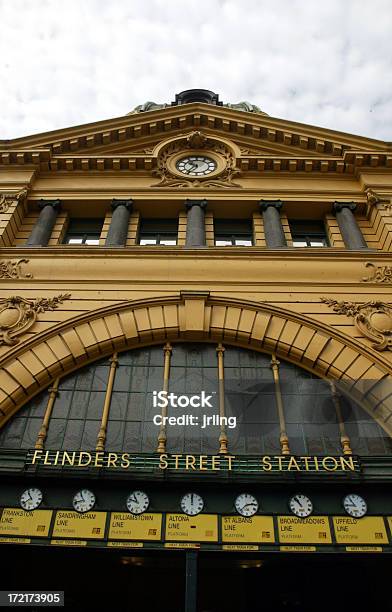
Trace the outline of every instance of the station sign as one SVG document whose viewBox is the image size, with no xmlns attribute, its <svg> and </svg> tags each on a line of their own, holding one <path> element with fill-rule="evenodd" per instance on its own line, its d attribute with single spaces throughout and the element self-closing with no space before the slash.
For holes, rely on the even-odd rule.
<svg viewBox="0 0 392 612">
<path fill-rule="evenodd" d="M 122 540 L 161 540 L 162 514 L 147 513 L 137 516 L 129 513 L 119 512 L 113 512 L 110 516 L 109 539 Z"/>
<path fill-rule="evenodd" d="M 249 518 L 237 516 L 222 516 L 222 542 L 241 543 L 275 543 L 273 517 L 269 516 L 254 516 Z"/>
<path fill-rule="evenodd" d="M 336 540 L 338 544 L 356 545 L 357 544 L 388 544 L 388 539 L 384 522 L 383 517 L 365 517 L 358 519 L 347 517 L 333 517 L 333 522 Z"/>
<path fill-rule="evenodd" d="M 126 471 L 155 471 L 182 472 L 189 474 L 195 474 L 205 472 L 224 472 L 265 474 L 274 473 L 326 473 L 330 474 L 355 473 L 360 472 L 360 465 L 358 457 L 350 456 L 316 456 L 272 455 L 210 455 L 141 453 L 139 454 L 98 451 L 74 451 L 33 449 L 26 452 L 25 466 L 41 466 L 47 469 L 55 468 L 82 469 L 95 469 L 104 468 L 109 470 Z"/>
<path fill-rule="evenodd" d="M 52 514 L 52 510 L 41 510 L 27 511 L 17 508 L 4 508 L 0 520 L 0 535 L 17 536 L 24 536 L 47 537 L 49 532 Z"/>
<path fill-rule="evenodd" d="M 328 517 L 326 516 L 315 516 L 307 518 L 299 518 L 291 516 L 277 516 L 278 526 L 279 542 L 287 544 L 331 544 L 332 540 Z"/>
<path fill-rule="evenodd" d="M 105 528 L 107 512 L 90 512 L 82 514 L 72 511 L 62 510 L 56 512 L 52 536 L 55 538 L 71 538 L 94 539 L 103 539 L 105 536 Z"/>
<path fill-rule="evenodd" d="M 175 513 L 171 513 L 166 516 L 165 540 L 204 542 L 218 542 L 218 515 L 200 514 L 194 517 L 183 514 Z"/>
</svg>

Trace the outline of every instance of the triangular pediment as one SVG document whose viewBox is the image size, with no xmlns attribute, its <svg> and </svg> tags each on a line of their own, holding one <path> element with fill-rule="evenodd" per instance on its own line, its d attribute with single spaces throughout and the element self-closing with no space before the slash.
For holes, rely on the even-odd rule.
<svg viewBox="0 0 392 612">
<path fill-rule="evenodd" d="M 260 112 L 245 111 L 198 102 L 134 113 L 121 117 L 6 141 L 0 141 L 0 165 L 19 164 L 32 164 L 43 171 L 73 170 L 82 171 L 96 170 L 121 171 L 137 170 L 152 172 L 159 171 L 161 163 L 155 151 L 172 140 L 186 139 L 193 132 L 199 132 L 217 147 L 220 140 L 231 151 L 234 167 L 242 172 L 252 171 L 353 173 L 357 167 L 392 167 L 392 149 L 390 143 L 271 117 Z"/>
<path fill-rule="evenodd" d="M 151 111 L 136 113 L 113 119 L 0 142 L 0 149 L 5 150 L 35 149 L 50 148 L 54 154 L 86 154 L 90 155 L 141 154 L 147 149 L 152 149 L 160 140 L 195 129 L 203 129 L 206 133 L 231 139 L 238 147 L 249 151 L 248 155 L 291 155 L 318 156 L 326 154 L 340 156 L 346 150 L 383 151 L 390 150 L 388 144 L 381 141 L 270 117 L 262 113 L 241 111 L 200 103 L 194 103 Z"/>
</svg>

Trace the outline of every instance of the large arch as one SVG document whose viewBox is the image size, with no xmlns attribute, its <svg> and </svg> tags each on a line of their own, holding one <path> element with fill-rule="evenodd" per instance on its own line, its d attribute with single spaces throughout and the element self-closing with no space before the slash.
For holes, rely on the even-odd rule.
<svg viewBox="0 0 392 612">
<path fill-rule="evenodd" d="M 182 292 L 176 296 L 120 303 L 73 318 L 16 346 L 3 357 L 0 363 L 2 370 L 0 393 L 0 427 L 32 397 L 53 380 L 113 351 L 157 343 L 167 340 L 220 341 L 265 352 L 271 352 L 308 370 L 318 376 L 343 381 L 355 392 L 362 394 L 365 379 L 367 383 L 366 391 L 377 413 L 377 419 L 392 436 L 391 366 L 383 356 L 363 344 L 305 316 L 263 303 L 213 296 L 206 292 Z"/>
</svg>

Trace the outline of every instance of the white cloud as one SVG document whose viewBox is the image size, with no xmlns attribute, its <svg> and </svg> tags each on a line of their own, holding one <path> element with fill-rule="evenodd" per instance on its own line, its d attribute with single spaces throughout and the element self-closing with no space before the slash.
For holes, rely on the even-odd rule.
<svg viewBox="0 0 392 612">
<path fill-rule="evenodd" d="M 191 2 L 176 0 L 0 0 L 1 35 L 0 40 L 0 138 L 10 138 L 123 115 L 139 104 L 149 100 L 170 102 L 179 91 L 194 87 L 211 89 L 220 94 L 220 100 L 234 102 L 246 99 L 254 103 L 273 116 L 392 141 L 392 122 L 390 110 L 392 91 L 391 47 L 392 13 L 390 0 L 331 0 L 327 3 L 305 0 L 211 0 Z"/>
</svg>

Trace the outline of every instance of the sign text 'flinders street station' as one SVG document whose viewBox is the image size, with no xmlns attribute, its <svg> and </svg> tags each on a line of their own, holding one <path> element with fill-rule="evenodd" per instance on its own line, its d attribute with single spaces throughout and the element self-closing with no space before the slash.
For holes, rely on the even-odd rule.
<svg viewBox="0 0 392 612">
<path fill-rule="evenodd" d="M 358 458 L 353 456 L 317 456 L 269 455 L 254 456 L 216 455 L 171 454 L 165 453 L 138 454 L 96 451 L 32 450 L 27 452 L 26 465 L 51 467 L 96 468 L 116 469 L 133 471 L 150 469 L 163 470 L 178 470 L 190 472 L 219 471 L 231 471 L 255 473 L 264 472 L 359 472 L 360 466 Z"/>
</svg>

